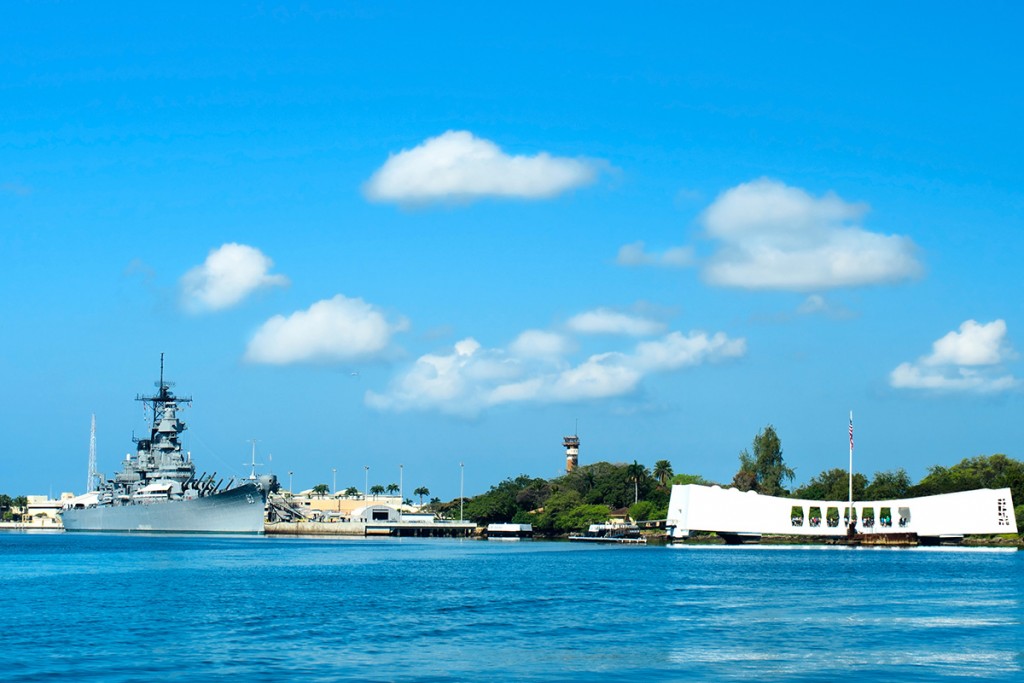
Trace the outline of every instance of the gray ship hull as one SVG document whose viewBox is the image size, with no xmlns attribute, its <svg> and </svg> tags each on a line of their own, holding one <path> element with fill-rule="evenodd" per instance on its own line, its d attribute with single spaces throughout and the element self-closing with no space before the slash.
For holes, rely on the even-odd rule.
<svg viewBox="0 0 1024 683">
<path fill-rule="evenodd" d="M 118 506 L 99 506 L 90 508 L 65 510 L 61 514 L 65 531 L 116 532 L 175 532 L 198 533 L 262 533 L 264 528 L 264 500 L 261 487 L 252 483 L 247 483 L 238 487 L 207 496 L 193 499 Z"/>
</svg>

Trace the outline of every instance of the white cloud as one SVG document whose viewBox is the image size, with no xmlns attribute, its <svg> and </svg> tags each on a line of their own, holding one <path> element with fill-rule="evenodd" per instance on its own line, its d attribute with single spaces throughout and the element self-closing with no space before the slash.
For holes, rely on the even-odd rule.
<svg viewBox="0 0 1024 683">
<path fill-rule="evenodd" d="M 830 301 L 820 294 L 811 294 L 798 306 L 796 311 L 798 315 L 822 315 L 833 318 L 840 319 L 854 317 L 855 314 L 843 306 L 834 302 Z"/>
<path fill-rule="evenodd" d="M 489 403 L 486 394 L 495 386 L 514 378 L 518 372 L 512 361 L 499 351 L 482 349 L 480 344 L 473 338 L 467 338 L 455 344 L 449 354 L 426 354 L 417 359 L 411 368 L 393 381 L 386 395 L 368 391 L 365 398 L 367 405 L 383 410 L 434 409 L 450 414 L 471 415 Z"/>
<path fill-rule="evenodd" d="M 999 319 L 987 324 L 980 324 L 973 320 L 968 320 L 961 324 L 959 331 L 952 331 L 933 343 L 933 353 L 923 360 L 928 365 L 952 365 L 972 366 L 997 364 L 1012 356 L 1013 352 L 1007 345 L 1005 338 L 1007 330 L 1005 321 Z"/>
<path fill-rule="evenodd" d="M 693 248 L 683 246 L 670 248 L 662 252 L 650 252 L 645 250 L 645 245 L 643 240 L 621 246 L 617 255 L 616 264 L 629 267 L 644 266 L 652 266 L 672 268 L 681 268 L 693 265 L 695 257 Z"/>
<path fill-rule="evenodd" d="M 890 373 L 890 385 L 895 388 L 923 389 L 945 391 L 971 391 L 981 393 L 991 393 L 1008 390 L 1019 386 L 1019 381 L 1011 374 L 1006 374 L 1002 365 L 1018 356 L 1006 341 L 1007 328 L 1004 320 L 1000 319 L 983 325 L 971 319 L 962 323 L 958 331 L 951 331 L 933 343 L 931 354 L 923 356 L 913 363 L 907 362 L 901 364 Z"/>
<path fill-rule="evenodd" d="M 691 332 L 688 336 L 674 330 L 659 340 L 641 342 L 636 349 L 634 365 L 647 372 L 675 370 L 680 368 L 699 364 L 705 361 L 743 356 L 746 351 L 746 343 L 744 339 L 731 339 L 721 331 L 709 337 L 705 332 Z"/>
<path fill-rule="evenodd" d="M 611 351 L 592 355 L 575 365 L 553 357 L 541 359 L 522 357 L 513 350 L 535 349 L 531 344 L 522 345 L 523 334 L 508 349 L 483 349 L 473 338 L 460 341 L 448 354 L 428 354 L 421 357 L 405 372 L 396 378 L 385 393 L 367 392 L 366 403 L 381 410 L 435 410 L 450 414 L 472 416 L 489 407 L 503 404 L 528 402 L 537 403 L 570 402 L 622 396 L 634 393 L 645 377 L 703 363 L 741 356 L 745 353 L 745 340 L 731 339 L 722 333 L 709 336 L 702 332 L 672 332 L 659 339 L 640 343 L 630 352 Z"/>
<path fill-rule="evenodd" d="M 867 211 L 867 205 L 846 203 L 831 191 L 818 199 L 803 190 L 771 179 L 763 178 L 724 191 L 701 216 L 708 236 L 720 242 L 720 247 L 705 268 L 704 276 L 711 284 L 752 289 L 806 290 L 888 283 L 919 276 L 923 269 L 916 257 L 916 245 L 907 237 L 869 232 L 858 225 L 858 221 Z"/>
<path fill-rule="evenodd" d="M 371 358 L 381 355 L 388 348 L 393 333 L 407 329 L 407 321 L 389 322 L 383 313 L 361 299 L 338 295 L 333 298 L 315 302 L 309 309 L 295 312 L 287 317 L 280 315 L 270 318 L 258 329 L 249 342 L 244 358 L 251 362 L 282 365 L 300 362 L 325 362 Z"/>
<path fill-rule="evenodd" d="M 434 201 L 463 201 L 486 197 L 507 197 L 527 199 L 549 198 L 595 181 L 600 162 L 554 157 L 544 152 L 531 156 L 507 155 L 493 142 L 476 137 L 468 131 L 448 131 L 413 148 L 391 155 L 384 165 L 374 173 L 364 186 L 364 194 L 372 201 L 408 203 L 422 203 Z"/>
<path fill-rule="evenodd" d="M 798 308 L 798 313 L 805 315 L 824 312 L 828 311 L 828 304 L 823 296 L 819 294 L 812 294 L 805 299 Z"/>
<path fill-rule="evenodd" d="M 605 308 L 599 308 L 594 310 L 578 314 L 567 321 L 566 326 L 571 331 L 584 334 L 606 334 L 636 336 L 643 336 L 661 333 L 665 327 L 663 323 L 639 316 L 626 314 Z"/>
<path fill-rule="evenodd" d="M 514 355 L 525 358 L 555 358 L 563 356 L 572 349 L 572 342 L 562 334 L 541 330 L 528 330 L 521 333 L 509 346 L 509 351 Z"/>
<path fill-rule="evenodd" d="M 274 262 L 256 248 L 238 243 L 228 243 L 210 251 L 204 263 L 189 270 L 181 279 L 181 301 L 186 310 L 197 312 L 220 310 L 235 305 L 255 290 L 266 287 L 288 285 L 288 277 L 267 274 Z"/>
</svg>

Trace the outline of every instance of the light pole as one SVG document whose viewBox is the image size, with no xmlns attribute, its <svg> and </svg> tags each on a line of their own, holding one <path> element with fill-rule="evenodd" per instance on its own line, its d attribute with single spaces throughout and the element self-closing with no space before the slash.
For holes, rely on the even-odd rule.
<svg viewBox="0 0 1024 683">
<path fill-rule="evenodd" d="M 336 475 L 337 469 L 332 467 L 332 498 L 336 495 L 337 488 L 336 483 Z"/>
<path fill-rule="evenodd" d="M 293 495 L 292 480 L 293 474 L 292 470 L 288 472 L 289 478 L 289 487 L 288 487 L 290 496 L 291 495 Z"/>
<path fill-rule="evenodd" d="M 366 500 L 366 495 L 368 488 L 368 474 L 369 466 L 364 466 L 364 482 L 363 499 Z"/>
<path fill-rule="evenodd" d="M 460 461 L 460 522 L 464 521 L 463 520 L 463 508 L 464 498 L 463 494 L 464 480 L 464 463 Z"/>
<path fill-rule="evenodd" d="M 400 472 L 400 498 L 398 511 L 399 517 L 399 522 L 401 522 L 402 514 L 402 506 L 404 503 L 404 483 L 403 479 L 404 473 L 404 465 L 400 464 L 399 466 Z"/>
</svg>

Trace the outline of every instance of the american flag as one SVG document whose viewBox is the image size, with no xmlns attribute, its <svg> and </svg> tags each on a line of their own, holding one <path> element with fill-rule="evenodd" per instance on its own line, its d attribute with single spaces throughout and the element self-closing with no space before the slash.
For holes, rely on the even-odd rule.
<svg viewBox="0 0 1024 683">
<path fill-rule="evenodd" d="M 854 447 L 854 434 L 852 417 L 851 417 L 849 427 L 849 431 L 850 447 L 851 451 Z"/>
</svg>

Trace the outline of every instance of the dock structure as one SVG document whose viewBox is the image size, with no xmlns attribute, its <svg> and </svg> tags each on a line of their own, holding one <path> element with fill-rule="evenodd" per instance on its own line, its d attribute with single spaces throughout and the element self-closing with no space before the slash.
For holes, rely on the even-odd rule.
<svg viewBox="0 0 1024 683">
<path fill-rule="evenodd" d="M 264 530 L 266 535 L 316 536 L 353 536 L 357 537 L 380 536 L 405 537 L 472 537 L 477 529 L 475 523 L 441 520 L 430 522 L 377 521 L 375 522 L 323 521 L 266 522 Z"/>
<path fill-rule="evenodd" d="M 690 484 L 672 486 L 666 525 L 672 539 L 685 539 L 694 531 L 715 532 L 730 542 L 756 542 L 763 535 L 802 536 L 820 538 L 847 539 L 853 543 L 868 542 L 874 545 L 901 545 L 912 539 L 923 544 L 958 542 L 966 535 L 1018 534 L 1010 488 L 982 489 L 914 498 L 872 501 L 827 501 L 781 498 L 730 488 Z"/>
</svg>

